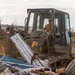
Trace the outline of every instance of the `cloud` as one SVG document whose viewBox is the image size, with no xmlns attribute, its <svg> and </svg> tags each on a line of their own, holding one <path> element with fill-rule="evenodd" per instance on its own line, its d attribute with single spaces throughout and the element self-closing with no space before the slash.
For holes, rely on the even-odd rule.
<svg viewBox="0 0 75 75">
<path fill-rule="evenodd" d="M 0 16 L 2 19 L 2 23 L 6 23 L 11 24 L 14 20 L 18 22 L 20 25 L 24 25 L 24 19 L 27 15 L 26 12 L 27 8 L 54 8 L 62 10 L 67 12 L 70 13 L 71 19 L 71 25 L 73 26 L 75 23 L 74 19 L 75 19 L 74 15 L 75 17 L 75 1 L 73 0 L 0 0 L 0 7 L 1 13 L 0 11 Z"/>
</svg>

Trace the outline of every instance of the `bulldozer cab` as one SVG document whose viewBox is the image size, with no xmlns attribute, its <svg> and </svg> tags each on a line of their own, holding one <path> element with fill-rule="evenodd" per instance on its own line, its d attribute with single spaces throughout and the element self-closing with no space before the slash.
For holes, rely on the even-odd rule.
<svg viewBox="0 0 75 75">
<path fill-rule="evenodd" d="M 27 9 L 28 16 L 25 20 L 25 33 L 30 34 L 34 36 L 37 35 L 35 36 L 40 36 L 40 37 L 39 39 L 35 38 L 29 38 L 26 40 L 30 42 L 31 41 L 32 41 L 30 45 L 35 52 L 42 53 L 48 53 L 50 56 L 50 54 L 54 55 L 53 54 L 55 55 L 60 54 L 64 54 L 62 53 L 67 54 L 65 53 L 70 54 L 71 48 L 71 41 L 70 26 L 70 21 L 69 14 L 65 12 L 58 10 L 54 9 L 50 8 L 52 9 Z M 49 20 L 51 20 L 51 25 L 52 25 L 50 29 L 51 29 L 50 32 L 46 31 L 45 28 L 48 23 L 49 25 Z M 33 46 L 33 45 L 35 41 L 36 45 Z"/>
</svg>

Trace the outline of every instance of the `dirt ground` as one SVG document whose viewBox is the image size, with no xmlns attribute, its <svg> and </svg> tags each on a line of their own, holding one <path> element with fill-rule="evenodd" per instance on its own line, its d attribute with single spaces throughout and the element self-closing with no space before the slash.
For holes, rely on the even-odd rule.
<svg viewBox="0 0 75 75">
<path fill-rule="evenodd" d="M 72 50 L 72 57 L 75 57 L 75 33 L 73 33 L 71 38 L 71 42 Z"/>
</svg>

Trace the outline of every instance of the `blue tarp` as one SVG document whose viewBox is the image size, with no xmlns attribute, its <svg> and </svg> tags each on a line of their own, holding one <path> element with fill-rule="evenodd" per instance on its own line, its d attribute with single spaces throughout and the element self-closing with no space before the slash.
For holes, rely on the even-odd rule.
<svg viewBox="0 0 75 75">
<path fill-rule="evenodd" d="M 1 60 L 7 63 L 10 63 L 10 65 L 23 69 L 30 68 L 34 68 L 32 66 L 34 65 L 31 65 L 26 62 L 25 61 L 14 58 L 6 56 L 3 56 L 5 57 Z M 1 57 L 0 56 L 0 58 L 1 58 Z"/>
</svg>

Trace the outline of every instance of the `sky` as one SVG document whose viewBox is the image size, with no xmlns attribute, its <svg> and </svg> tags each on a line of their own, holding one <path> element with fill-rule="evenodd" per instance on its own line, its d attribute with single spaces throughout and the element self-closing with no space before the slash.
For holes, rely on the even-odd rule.
<svg viewBox="0 0 75 75">
<path fill-rule="evenodd" d="M 0 17 L 2 21 L 2 24 L 12 24 L 13 23 L 19 25 L 24 25 L 24 20 L 27 16 L 27 11 L 25 11 L 29 8 L 54 8 L 62 10 L 68 12 L 70 15 L 70 21 L 72 29 L 74 26 L 75 28 L 75 0 L 0 0 Z"/>
</svg>

